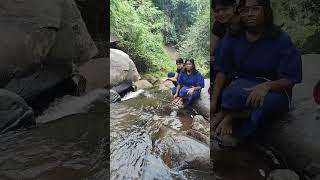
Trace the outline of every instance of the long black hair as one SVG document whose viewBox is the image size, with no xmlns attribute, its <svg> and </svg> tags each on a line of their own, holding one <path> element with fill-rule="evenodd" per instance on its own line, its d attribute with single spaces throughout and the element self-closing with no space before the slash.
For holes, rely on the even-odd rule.
<svg viewBox="0 0 320 180">
<path fill-rule="evenodd" d="M 265 19 L 265 28 L 264 37 L 269 38 L 274 38 L 278 36 L 281 30 L 280 26 L 275 25 L 274 22 L 273 10 L 272 9 L 270 0 L 256 0 L 259 5 L 263 6 L 264 13 Z M 239 4 L 239 8 L 245 7 L 246 1 L 248 0 L 240 0 Z M 241 26 L 244 27 L 246 26 Z"/>
<path fill-rule="evenodd" d="M 212 0 L 211 3 L 211 8 L 214 9 L 215 9 L 215 7 L 219 5 L 224 6 L 232 6 L 237 4 L 236 0 Z"/>
</svg>

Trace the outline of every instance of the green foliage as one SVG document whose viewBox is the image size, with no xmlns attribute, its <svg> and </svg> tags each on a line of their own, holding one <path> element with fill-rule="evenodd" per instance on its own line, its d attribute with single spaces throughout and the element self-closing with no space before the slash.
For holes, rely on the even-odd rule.
<svg viewBox="0 0 320 180">
<path fill-rule="evenodd" d="M 314 49 L 309 45 L 310 41 L 310 37 L 315 36 L 320 29 L 320 14 L 319 10 L 320 6 L 320 1 L 302 0 L 292 0 L 288 1 L 284 0 L 278 0 L 273 2 L 273 7 L 275 19 L 277 24 L 284 24 L 284 28 L 291 36 L 293 40 L 299 48 L 305 51 L 314 51 Z M 313 43 L 317 43 L 314 40 Z"/>
<path fill-rule="evenodd" d="M 162 32 L 166 26 L 166 17 L 162 12 L 156 9 L 150 1 L 118 0 L 111 0 L 111 8 L 110 26 L 111 32 L 120 39 L 119 46 L 130 55 L 135 62 L 139 71 L 146 72 L 148 71 L 155 72 L 162 70 L 170 70 L 174 69 L 169 57 L 166 53 L 163 44 L 163 39 Z"/>
<path fill-rule="evenodd" d="M 178 44 L 180 56 L 184 58 L 192 58 L 196 60 L 197 67 L 202 74 L 209 76 L 209 43 L 210 21 L 210 9 L 209 0 L 196 0 L 192 1 L 184 0 L 111 0 L 111 17 L 110 21 L 111 27 L 111 33 L 117 36 L 120 40 L 119 46 L 130 55 L 135 62 L 139 71 L 148 72 L 154 72 L 153 74 L 157 76 L 163 75 L 162 73 L 174 70 L 174 64 L 170 62 L 169 57 L 166 53 L 163 42 Z"/>
<path fill-rule="evenodd" d="M 208 77 L 210 72 L 209 70 L 210 64 L 209 66 L 210 54 L 210 18 L 210 13 L 209 4 L 206 9 L 205 9 L 200 13 L 196 19 L 196 21 L 192 26 L 187 29 L 187 33 L 182 36 L 182 40 L 179 44 L 179 53 L 182 58 L 195 59 L 198 70 L 204 75 Z"/>
<path fill-rule="evenodd" d="M 183 34 L 185 34 L 188 27 L 195 23 L 196 19 L 203 10 L 205 8 L 209 6 L 209 1 L 203 0 L 191 0 L 193 1 L 187 0 L 153 0 L 154 4 L 161 10 L 165 13 L 168 18 L 169 22 L 173 25 L 167 28 L 164 32 L 165 38 L 165 42 L 166 44 L 170 43 L 175 44 L 181 40 Z"/>
</svg>

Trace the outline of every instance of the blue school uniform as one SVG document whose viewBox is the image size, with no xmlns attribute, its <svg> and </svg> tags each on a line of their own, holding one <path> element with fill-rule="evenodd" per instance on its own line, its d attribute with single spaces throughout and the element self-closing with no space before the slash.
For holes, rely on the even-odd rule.
<svg viewBox="0 0 320 180">
<path fill-rule="evenodd" d="M 250 93 L 244 88 L 250 88 L 266 81 L 278 80 L 283 78 L 291 81 L 293 84 L 300 83 L 302 79 L 302 65 L 300 52 L 296 49 L 287 33 L 281 31 L 279 35 L 273 38 L 264 37 L 254 43 L 249 43 L 244 33 L 237 36 L 231 36 L 227 34 L 223 40 L 219 58 L 222 58 L 217 61 L 215 69 L 226 74 L 233 74 L 235 78 L 230 85 L 226 87 L 222 95 L 222 108 L 228 110 L 248 110 L 251 114 L 250 119 L 246 120 L 237 134 L 244 137 L 253 135 L 259 124 L 263 122 L 268 114 L 288 112 L 291 99 L 291 93 L 287 91 L 277 92 L 271 91 L 265 96 L 264 103 L 261 107 L 246 106 L 246 100 Z"/>
<path fill-rule="evenodd" d="M 182 87 L 179 92 L 179 96 L 181 97 L 188 96 L 188 97 L 184 102 L 184 106 L 186 107 L 196 98 L 200 97 L 200 94 L 201 90 L 194 91 L 193 94 L 189 95 L 187 95 L 188 90 L 192 87 L 200 87 L 204 88 L 204 78 L 199 71 L 195 70 L 189 75 L 188 75 L 186 71 L 179 74 L 178 80 L 177 83 Z"/>
</svg>

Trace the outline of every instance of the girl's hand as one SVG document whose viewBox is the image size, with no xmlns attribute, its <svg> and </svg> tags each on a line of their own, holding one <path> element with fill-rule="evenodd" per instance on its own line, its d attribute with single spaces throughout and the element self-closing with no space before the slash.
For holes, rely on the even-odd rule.
<svg viewBox="0 0 320 180">
<path fill-rule="evenodd" d="M 246 103 L 248 105 L 252 105 L 254 107 L 262 106 L 264 101 L 264 98 L 268 93 L 270 91 L 271 87 L 269 82 L 264 82 L 266 83 L 262 83 L 252 88 L 247 88 L 246 90 L 251 92 L 248 97 Z"/>
<path fill-rule="evenodd" d="M 192 95 L 194 91 L 194 87 L 193 87 L 189 89 L 187 93 L 188 95 Z"/>
</svg>

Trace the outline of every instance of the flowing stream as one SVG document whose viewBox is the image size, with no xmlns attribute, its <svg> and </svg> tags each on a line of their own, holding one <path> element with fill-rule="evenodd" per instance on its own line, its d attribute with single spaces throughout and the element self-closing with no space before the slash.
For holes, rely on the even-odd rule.
<svg viewBox="0 0 320 180">
<path fill-rule="evenodd" d="M 210 175 L 208 171 L 201 171 L 189 168 L 180 166 L 174 166 L 175 159 L 170 156 L 166 156 L 165 152 L 161 147 L 162 141 L 165 137 L 183 132 L 191 128 L 192 124 L 192 118 L 193 114 L 188 110 L 179 110 L 171 104 L 172 98 L 168 93 L 152 91 L 145 91 L 137 97 L 119 103 L 111 104 L 110 123 L 111 154 L 110 158 L 111 160 L 110 165 L 111 179 L 193 179 L 210 179 Z M 205 149 L 206 145 L 202 144 L 199 148 L 201 154 L 201 147 L 209 152 L 209 148 Z M 192 146 L 180 146 L 180 148 L 189 148 Z"/>
</svg>

